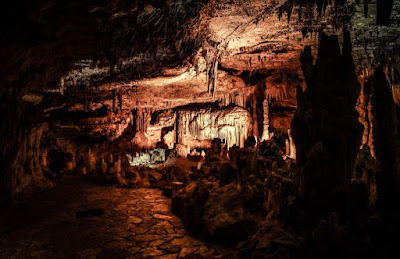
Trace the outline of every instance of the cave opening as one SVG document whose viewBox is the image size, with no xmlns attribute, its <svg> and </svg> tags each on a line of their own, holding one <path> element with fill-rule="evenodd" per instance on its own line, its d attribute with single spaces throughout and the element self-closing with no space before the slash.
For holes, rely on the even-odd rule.
<svg viewBox="0 0 400 259">
<path fill-rule="evenodd" d="M 67 1 L 44 0 L 36 2 L 7 3 L 2 13 L 0 53 L 1 94 L 0 227 L 0 258 L 379 258 L 391 258 L 398 253 L 396 236 L 400 229 L 400 141 L 400 66 L 400 0 L 266 0 L 181 0 L 147 1 L 143 0 Z"/>
</svg>

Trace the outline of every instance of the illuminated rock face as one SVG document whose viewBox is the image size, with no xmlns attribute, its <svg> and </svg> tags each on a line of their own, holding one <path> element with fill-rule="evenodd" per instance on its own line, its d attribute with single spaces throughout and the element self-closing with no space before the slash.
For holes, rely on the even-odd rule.
<svg viewBox="0 0 400 259">
<path fill-rule="evenodd" d="M 270 139 L 269 124 L 269 106 L 268 101 L 266 98 L 263 103 L 263 127 L 262 140 L 268 140 Z"/>
<path fill-rule="evenodd" d="M 177 145 L 178 154 L 183 155 L 188 155 L 192 149 L 199 148 L 203 149 L 211 147 L 211 140 L 218 138 L 225 142 L 227 149 L 235 145 L 243 147 L 245 141 L 252 133 L 253 120 L 249 112 L 245 108 L 235 106 L 233 107 L 211 108 L 204 108 L 200 109 L 192 108 L 178 109 L 174 111 L 170 110 L 164 112 L 158 115 L 155 121 L 146 126 L 144 132 L 139 129 L 133 140 L 135 144 L 143 148 L 154 148 L 158 142 L 164 143 L 170 148 Z M 165 129 L 169 130 L 167 134 Z"/>
<path fill-rule="evenodd" d="M 129 161 L 130 165 L 134 166 L 147 165 L 163 162 L 165 161 L 165 150 L 163 149 L 155 149 L 149 151 L 145 153 L 140 153 L 133 156 L 129 154 L 127 154 Z"/>
<path fill-rule="evenodd" d="M 178 112 L 178 142 L 195 147 L 197 146 L 202 147 L 200 143 L 198 146 L 198 141 L 207 140 L 211 140 L 215 138 L 219 138 L 225 142 L 228 148 L 234 145 L 243 147 L 246 139 L 252 132 L 252 119 L 248 111 L 239 107 L 234 107 L 220 110 L 205 109 L 198 111 L 187 110 Z"/>
<path fill-rule="evenodd" d="M 20 143 L 29 136 L 29 132 L 43 119 L 51 125 L 51 134 L 46 133 L 46 137 L 60 139 L 99 141 L 118 142 L 122 137 L 127 149 L 153 149 L 160 140 L 170 149 L 179 147 L 180 153 L 185 154 L 195 146 L 207 147 L 210 138 L 216 136 L 227 140 L 228 144 L 241 145 L 243 136 L 251 135 L 266 141 L 274 131 L 286 134 L 297 107 L 296 86 L 306 87 L 299 61 L 300 52 L 309 44 L 315 57 L 318 42 L 322 32 L 342 36 L 337 23 L 350 8 L 329 5 L 319 14 L 315 5 L 286 6 L 300 1 L 270 0 L 220 1 L 181 0 L 155 1 L 134 0 L 134 1 L 79 2 L 71 9 L 68 3 L 47 6 L 40 2 L 32 4 L 33 8 L 29 17 L 10 17 L 16 20 L 7 24 L 19 24 L 21 18 L 28 24 L 38 24 L 35 28 L 26 26 L 13 30 L 25 36 L 36 35 L 33 41 L 18 38 L 6 33 L 5 45 L 1 50 L 1 62 L 8 74 L 0 94 L 13 101 L 1 107 L 4 122 L 1 132 L 8 136 L 8 141 L 2 147 L 0 167 L 5 168 L 4 179 L 14 179 L 16 159 L 23 161 L 17 153 L 22 152 Z M 359 79 L 367 80 L 374 65 L 381 64 L 399 104 L 400 100 L 398 75 L 399 51 L 398 30 L 400 2 L 396 0 L 393 5 L 392 26 L 376 26 L 376 14 L 369 12 L 366 16 L 361 10 L 368 1 L 356 1 L 350 23 L 353 54 Z M 189 125 L 183 124 L 181 143 L 178 143 L 178 107 L 196 103 L 216 103 L 223 107 L 233 105 L 241 107 L 250 113 L 243 120 L 252 122 L 246 129 L 237 121 L 233 127 L 228 121 L 205 130 L 206 121 L 212 122 L 219 115 L 201 116 Z M 370 99 L 366 91 L 364 98 L 360 95 L 359 106 L 360 118 L 365 127 L 364 142 L 373 147 Z M 152 123 L 153 116 L 168 110 L 173 116 L 167 114 L 164 122 Z M 376 3 L 369 1 L 370 10 L 375 9 Z M 46 34 L 39 28 L 53 28 Z M 0 190 L 9 190 L 11 186 L 0 186 Z M 187 119 L 192 121 L 193 114 L 185 114 Z M 62 17 L 55 22 L 54 17 Z M 7 53 L 20 53 L 13 56 Z"/>
<path fill-rule="evenodd" d="M 398 122 L 396 118 L 396 110 L 390 85 L 383 71 L 377 68 L 374 72 L 371 81 L 372 95 L 371 93 L 372 110 L 374 130 L 373 134 L 374 138 L 374 144 L 377 158 L 380 162 L 379 169 L 379 174 L 377 178 L 377 186 L 379 194 L 380 209 L 384 218 L 391 214 L 399 213 L 400 209 L 397 202 L 400 196 L 400 174 L 399 170 L 398 141 Z"/>
</svg>

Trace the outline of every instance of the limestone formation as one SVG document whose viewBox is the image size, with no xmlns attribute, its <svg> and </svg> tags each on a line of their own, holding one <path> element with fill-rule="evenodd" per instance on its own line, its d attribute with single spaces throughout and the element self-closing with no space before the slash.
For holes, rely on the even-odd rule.
<svg viewBox="0 0 400 259">
<path fill-rule="evenodd" d="M 155 0 L 61 1 L 51 0 L 31 1 L 23 0 L 2 2 L 0 53 L 0 136 L 2 140 L 0 158 L 0 230 L 0 257 L 191 258 L 388 258 L 398 250 L 395 236 L 400 232 L 399 193 L 400 67 L 400 0 Z"/>
<path fill-rule="evenodd" d="M 350 182 L 357 153 L 360 146 L 362 127 L 358 121 L 358 114 L 355 107 L 360 89 L 351 54 L 351 45 L 349 32 L 345 32 L 342 52 L 341 54 L 337 37 L 323 34 L 318 49 L 318 56 L 314 66 L 310 47 L 306 47 L 300 57 L 307 87 L 304 92 L 299 86 L 298 91 L 298 109 L 293 124 L 293 138 L 296 144 L 296 156 L 299 168 L 298 177 L 298 185 L 300 194 L 304 200 L 305 211 L 313 211 L 313 215 L 308 220 L 315 223 L 327 216 L 334 211 L 340 215 L 343 221 L 348 214 L 349 206 L 347 202 L 349 198 Z"/>
</svg>

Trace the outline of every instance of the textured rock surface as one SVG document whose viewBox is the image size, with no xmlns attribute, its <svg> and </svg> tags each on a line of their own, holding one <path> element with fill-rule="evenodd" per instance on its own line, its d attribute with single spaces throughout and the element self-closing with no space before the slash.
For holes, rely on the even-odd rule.
<svg viewBox="0 0 400 259">
<path fill-rule="evenodd" d="M 2 94 L 10 105 L 2 105 L 1 114 L 6 122 L 1 132 L 11 137 L 3 147 L 2 167 L 7 184 L 2 190 L 11 190 L 18 181 L 12 179 L 18 146 L 40 120 L 44 120 L 50 124 L 52 137 L 77 141 L 76 145 L 81 147 L 85 139 L 94 142 L 123 140 L 126 144 L 120 150 L 133 153 L 137 152 L 130 141 L 151 146 L 160 138 L 159 129 L 152 127 L 151 121 L 155 114 L 172 108 L 195 103 L 218 103 L 219 108 L 234 104 L 247 110 L 252 118 L 252 134 L 257 138 L 262 136 L 265 123 L 270 131 L 287 131 L 296 106 L 295 90 L 297 84 L 302 83 L 298 55 L 305 45 L 317 45 L 319 30 L 333 31 L 331 16 L 335 13 L 335 8 L 329 5 L 321 16 L 314 15 L 314 8 L 294 6 L 290 12 L 281 12 L 285 1 L 200 1 L 194 0 L 158 1 L 110 1 L 99 3 L 93 1 L 62 3 L 47 0 L 39 3 L 31 3 L 25 12 L 11 17 L 7 12 L 4 17 L 11 26 L 10 33 L 3 34 L 5 46 L 1 48 L 2 76 Z M 230 143 L 240 144 L 247 137 L 244 130 L 234 133 L 230 130 L 216 134 L 230 139 Z M 174 138 L 168 129 L 164 129 L 167 136 L 164 143 L 171 147 Z M 77 160 L 79 171 L 92 171 L 92 165 L 81 166 Z M 269 116 L 264 116 L 263 102 L 268 99 Z M 9 3 L 16 11 L 20 7 L 15 4 Z"/>
<path fill-rule="evenodd" d="M 273 224 L 277 224 L 282 219 L 289 221 L 292 216 L 289 207 L 291 197 L 295 192 L 293 185 L 294 170 L 292 160 L 284 161 L 279 148 L 272 148 L 277 145 L 270 141 L 263 143 L 263 149 L 257 149 L 250 147 L 242 149 L 235 147 L 229 151 L 230 161 L 217 149 L 214 154 L 207 154 L 210 158 L 193 174 L 192 181 L 185 186 L 174 192 L 172 196 L 173 206 L 173 211 L 196 233 L 208 236 L 220 242 L 233 243 L 244 240 L 254 233 L 259 223 L 264 219 Z"/>
<path fill-rule="evenodd" d="M 370 240 L 384 254 L 397 244 L 388 241 L 384 234 L 400 232 L 386 221 L 383 234 L 379 231 L 382 227 L 367 216 L 384 211 L 385 219 L 396 218 L 396 198 L 386 199 L 396 193 L 399 101 L 399 41 L 400 1 L 257 0 L 211 1 L 186 0 L 150 1 L 141 0 L 65 1 L 44 0 L 30 3 L 26 1 L 6 2 L 13 9 L 3 8 L 0 56 L 1 138 L 5 140 L 1 148 L 0 196 L 8 201 L 30 198 L 54 186 L 62 174 L 75 173 L 100 183 L 114 183 L 121 187 L 159 187 L 166 193 L 175 195 L 176 213 L 190 225 L 202 226 L 214 237 L 241 239 L 250 234 L 250 227 L 243 230 L 243 222 L 265 225 L 244 246 L 244 255 L 249 257 L 286 256 L 296 249 L 296 238 L 286 237 L 290 229 L 303 231 L 303 223 L 311 220 L 314 226 L 305 230 L 311 237 L 302 257 L 313 257 L 313 246 L 322 246 L 321 259 L 333 251 L 336 257 L 347 257 L 346 248 L 360 241 L 370 253 Z M 156 237 L 134 231 L 141 237 L 155 243 L 143 243 L 138 256 L 184 256 L 197 251 L 201 254 L 208 248 L 192 246 L 183 247 L 187 240 L 173 240 L 161 248 Z M 149 154 L 148 148 L 165 150 L 167 162 L 156 171 L 130 165 L 126 155 Z M 103 248 L 90 246 L 90 250 L 78 251 L 82 257 L 98 253 L 108 256 Z M 298 149 L 295 166 L 293 144 L 289 129 L 297 108 L 293 134 Z M 148 205 L 141 199 L 131 206 L 148 216 Z M 126 216 L 120 217 L 118 212 L 105 220 L 125 226 Z M 153 213 L 150 220 L 156 219 L 166 225 L 170 214 Z M 146 224 L 147 217 L 139 218 L 128 211 L 133 224 Z M 339 211 L 339 219 L 350 219 L 351 232 L 337 218 L 333 211 Z M 125 241 L 126 230 L 118 228 L 111 230 Z M 354 106 L 357 100 L 358 119 L 364 126 L 363 142 Z M 323 33 L 338 35 L 339 43 L 327 40 Z M 114 202 L 131 202 L 109 194 Z M 344 26 L 350 31 L 350 39 L 342 31 Z M 106 236 L 93 230 L 93 238 Z M 378 75 L 373 72 L 376 66 L 384 72 Z M 24 255 L 25 245 L 15 248 Z M 259 137 L 273 140 L 260 144 Z M 176 154 L 187 157 L 182 164 Z M 55 237 L 55 247 L 64 241 Z M 353 166 L 358 150 L 358 159 L 354 172 Z M 357 78 L 362 86 L 358 95 Z M 322 37 L 321 50 L 316 48 Z M 312 55 L 318 58 L 314 67 Z M 152 200 L 147 193 L 137 192 Z M 197 217 L 189 218 L 194 210 Z M 350 54 L 350 40 L 354 49 Z"/>
<path fill-rule="evenodd" d="M 160 190 L 146 189 L 123 189 L 92 184 L 73 179 L 68 181 L 60 184 L 59 188 L 52 192 L 45 195 L 23 208 L 16 208 L 1 214 L 0 255 L 5 258 L 37 257 L 41 258 L 68 257 L 78 257 L 89 258 L 93 257 L 122 258 L 183 258 L 187 256 L 196 256 L 206 258 L 220 258 L 224 250 L 219 251 L 213 247 L 188 235 L 180 219 L 173 215 L 170 211 L 171 201 L 160 194 Z M 91 217 L 76 217 L 76 212 L 85 211 L 91 209 L 104 209 L 104 214 Z"/>
<path fill-rule="evenodd" d="M 176 108 L 172 113 L 171 110 L 164 111 L 155 116 L 154 120 L 149 123 L 144 132 L 144 136 L 139 139 L 134 140 L 137 146 L 145 148 L 154 148 L 158 142 L 168 143 L 167 146 L 172 148 L 179 144 L 181 149 L 186 149 L 186 153 L 182 151 L 180 155 L 187 156 L 194 148 L 201 149 L 210 148 L 212 139 L 218 138 L 225 142 L 228 149 L 234 145 L 243 147 L 246 138 L 254 132 L 252 128 L 253 122 L 252 117 L 246 109 L 237 106 L 231 107 L 224 107 L 219 109 L 215 107 L 209 108 L 198 108 L 194 106 L 193 108 L 188 107 Z M 169 140 L 166 136 L 166 129 L 175 139 Z"/>
<path fill-rule="evenodd" d="M 208 146 L 197 145 L 195 141 L 210 140 L 218 138 L 225 142 L 228 149 L 234 145 L 243 147 L 246 139 L 252 132 L 252 119 L 249 113 L 244 108 L 236 107 L 227 109 L 219 110 L 207 110 L 179 111 L 178 115 L 179 119 L 177 127 L 178 142 L 184 144 L 194 147 L 204 148 Z"/>
<path fill-rule="evenodd" d="M 301 55 L 302 68 L 308 88 L 303 92 L 301 88 L 298 89 L 298 109 L 293 124 L 293 136 L 296 144 L 298 165 L 300 169 L 298 176 L 298 185 L 305 202 L 306 210 L 314 211 L 312 220 L 317 221 L 335 211 L 343 218 L 347 216 L 350 180 L 352 176 L 354 163 L 361 141 L 362 127 L 358 121 L 358 114 L 355 108 L 360 89 L 360 85 L 355 74 L 353 60 L 351 54 L 351 44 L 349 36 L 346 32 L 341 54 L 339 44 L 336 36 L 323 35 L 318 49 L 318 58 L 313 66 L 313 59 L 310 48 L 305 48 Z M 316 209 L 320 213 L 315 213 Z"/>
<path fill-rule="evenodd" d="M 376 68 L 371 79 L 371 84 L 372 92 L 371 96 L 374 131 L 374 144 L 377 158 L 380 162 L 377 178 L 377 184 L 379 195 L 381 196 L 377 205 L 378 208 L 382 213 L 385 218 L 394 213 L 396 214 L 400 213 L 400 207 L 395 205 L 400 195 L 399 189 L 400 183 L 399 159 L 398 126 L 395 105 L 390 89 L 389 83 L 386 78 L 382 70 Z"/>
<path fill-rule="evenodd" d="M 189 184 L 183 188 L 173 193 L 172 204 L 172 209 L 182 220 L 186 224 L 197 230 L 204 226 L 203 223 L 204 207 L 213 186 L 212 183 L 201 181 L 198 182 L 193 182 Z"/>
<path fill-rule="evenodd" d="M 293 258 L 296 254 L 296 250 L 298 250 L 302 241 L 299 236 L 293 235 L 289 232 L 276 226 L 276 225 L 267 223 L 259 228 L 255 234 L 250 238 L 244 242 L 239 245 L 240 250 L 238 254 L 241 258 L 256 257 L 266 257 L 270 256 L 276 258 Z"/>
<path fill-rule="evenodd" d="M 205 206 L 204 219 L 204 223 L 207 229 L 210 234 L 225 241 L 230 240 L 242 240 L 248 236 L 249 234 L 253 232 L 257 224 L 256 218 L 245 209 L 246 201 L 243 196 L 240 186 L 235 183 L 231 183 L 213 191 L 207 200 Z"/>
</svg>

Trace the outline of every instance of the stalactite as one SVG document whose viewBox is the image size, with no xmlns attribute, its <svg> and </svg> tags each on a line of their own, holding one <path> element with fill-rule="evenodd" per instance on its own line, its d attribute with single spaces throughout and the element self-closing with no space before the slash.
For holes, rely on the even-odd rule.
<svg viewBox="0 0 400 259">
<path fill-rule="evenodd" d="M 137 124 L 138 119 L 137 121 L 138 113 L 137 108 L 131 110 L 132 115 L 132 119 L 131 122 L 132 126 L 135 131 L 135 133 L 138 129 Z"/>
<path fill-rule="evenodd" d="M 205 55 L 206 65 L 207 89 L 208 93 L 214 96 L 216 89 L 217 85 L 218 67 L 219 52 L 217 48 L 209 47 L 206 51 L 206 57 Z"/>
<path fill-rule="evenodd" d="M 214 64 L 214 80 L 212 90 L 212 92 L 213 98 L 217 89 L 218 77 L 218 57 L 215 59 L 217 59 Z"/>
<path fill-rule="evenodd" d="M 227 108 L 219 110 L 204 109 L 200 110 L 182 110 L 177 112 L 177 127 L 178 143 L 187 147 L 193 142 L 195 146 L 197 142 L 203 140 L 211 140 L 217 138 L 224 140 L 228 148 L 229 148 L 235 145 L 243 147 L 246 139 L 252 131 L 252 118 L 248 112 L 244 109 L 239 107 L 235 107 L 231 108 Z"/>
</svg>

